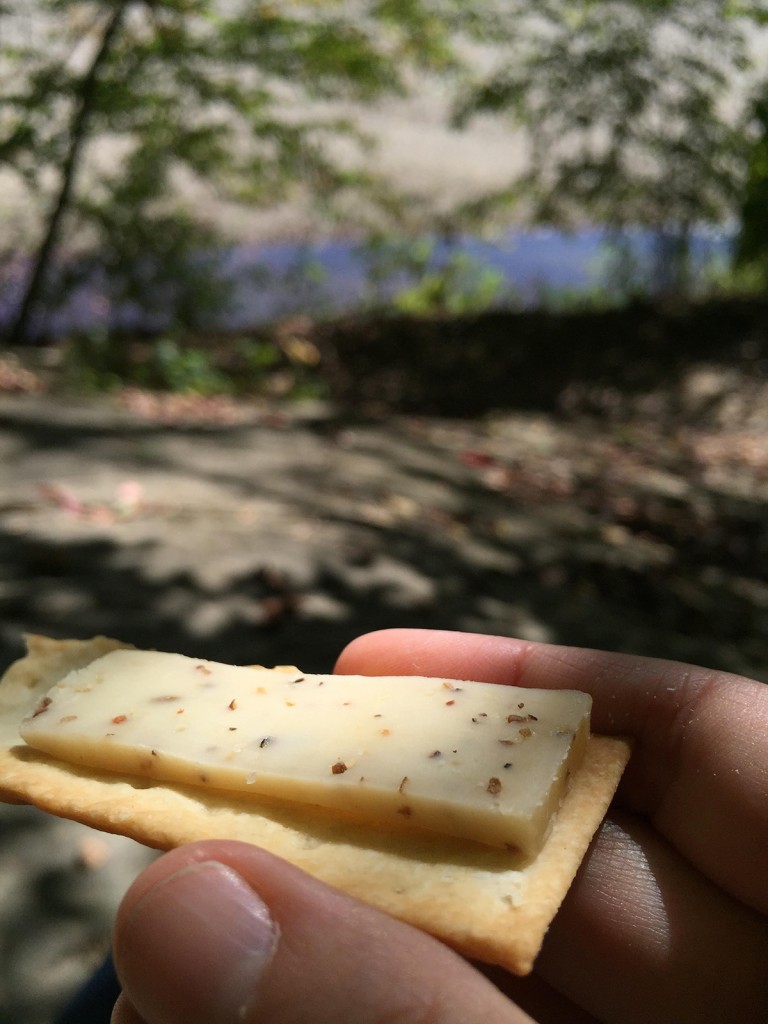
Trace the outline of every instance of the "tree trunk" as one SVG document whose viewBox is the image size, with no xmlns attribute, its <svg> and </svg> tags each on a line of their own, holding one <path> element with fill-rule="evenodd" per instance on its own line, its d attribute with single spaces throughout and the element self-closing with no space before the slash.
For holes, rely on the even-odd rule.
<svg viewBox="0 0 768 1024">
<path fill-rule="evenodd" d="M 27 338 L 32 316 L 39 300 L 52 258 L 59 240 L 63 218 L 69 207 L 75 179 L 78 171 L 83 147 L 88 137 L 89 122 L 96 94 L 99 73 L 110 52 L 113 43 L 120 29 L 128 4 L 124 1 L 116 7 L 105 27 L 101 42 L 90 66 L 81 81 L 69 135 L 69 147 L 62 169 L 60 186 L 48 216 L 44 235 L 35 257 L 28 281 L 8 340 L 11 345 L 22 344 Z"/>
</svg>

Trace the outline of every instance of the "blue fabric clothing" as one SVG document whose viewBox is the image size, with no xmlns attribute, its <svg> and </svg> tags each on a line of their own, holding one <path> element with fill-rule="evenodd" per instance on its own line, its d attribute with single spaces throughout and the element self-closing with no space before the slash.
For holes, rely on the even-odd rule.
<svg viewBox="0 0 768 1024">
<path fill-rule="evenodd" d="M 108 957 L 101 966 L 86 983 L 60 1015 L 55 1020 L 54 1024 L 108 1024 L 116 1001 L 120 992 L 120 986 L 110 957 Z"/>
</svg>

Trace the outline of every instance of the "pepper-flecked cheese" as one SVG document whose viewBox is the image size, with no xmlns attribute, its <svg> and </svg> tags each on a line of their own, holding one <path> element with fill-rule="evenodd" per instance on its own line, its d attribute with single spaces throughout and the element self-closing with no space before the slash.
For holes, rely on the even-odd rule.
<svg viewBox="0 0 768 1024">
<path fill-rule="evenodd" d="M 509 686 L 421 677 L 369 677 L 302 674 L 299 670 L 238 667 L 159 652 L 116 650 L 59 681 L 21 726 L 21 737 L 32 747 L 70 763 L 172 782 L 246 793 L 352 812 L 384 827 L 395 822 L 535 854 L 543 842 L 563 794 L 569 773 L 579 767 L 589 732 L 590 696 L 579 692 L 532 690 Z"/>
</svg>

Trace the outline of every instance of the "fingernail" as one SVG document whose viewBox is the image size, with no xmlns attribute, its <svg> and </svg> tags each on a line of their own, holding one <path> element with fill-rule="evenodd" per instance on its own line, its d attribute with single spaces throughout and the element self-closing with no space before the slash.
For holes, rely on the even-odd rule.
<svg viewBox="0 0 768 1024">
<path fill-rule="evenodd" d="M 116 940 L 116 958 L 126 994 L 148 1024 L 177 1022 L 187 1024 L 241 1024 L 264 970 L 274 954 L 279 934 L 264 903 L 253 890 L 233 869 L 217 862 L 204 862 L 187 866 L 156 885 L 143 896 Z"/>
</svg>

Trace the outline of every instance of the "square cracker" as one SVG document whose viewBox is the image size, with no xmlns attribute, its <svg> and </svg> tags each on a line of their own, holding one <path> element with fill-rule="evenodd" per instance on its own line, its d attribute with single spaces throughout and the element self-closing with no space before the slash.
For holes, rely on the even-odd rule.
<svg viewBox="0 0 768 1024">
<path fill-rule="evenodd" d="M 527 862 L 510 852 L 403 828 L 379 831 L 316 809 L 74 767 L 32 749 L 18 737 L 21 720 L 63 675 L 125 644 L 102 637 L 84 641 L 29 636 L 27 655 L 9 668 L 0 684 L 0 800 L 31 803 L 46 811 L 110 832 L 126 835 L 153 848 L 167 849 L 200 839 L 229 838 L 257 844 L 326 882 L 437 937 L 464 955 L 502 966 L 516 974 L 528 974 L 549 926 L 608 807 L 629 756 L 629 743 L 619 738 L 591 735 L 583 765 L 573 776 L 544 848 L 535 859 Z"/>
</svg>

